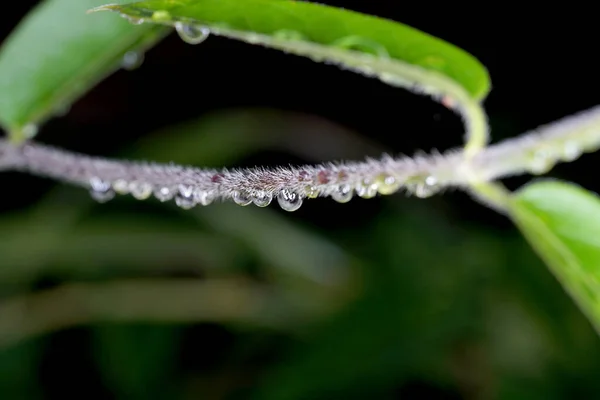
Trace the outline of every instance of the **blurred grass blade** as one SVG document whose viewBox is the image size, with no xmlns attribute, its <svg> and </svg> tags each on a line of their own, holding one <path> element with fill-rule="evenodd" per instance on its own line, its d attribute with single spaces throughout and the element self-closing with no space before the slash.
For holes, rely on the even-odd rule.
<svg viewBox="0 0 600 400">
<path fill-rule="evenodd" d="M 384 64 L 391 60 L 437 72 L 458 83 L 476 100 L 482 100 L 491 88 L 487 70 L 471 55 L 452 45 L 408 26 L 388 20 L 347 10 L 307 2 L 283 0 L 152 0 L 123 5 L 109 5 L 96 9 L 117 11 L 123 15 L 146 21 L 172 25 L 179 21 L 186 23 L 178 28 L 181 37 L 191 43 L 198 43 L 207 32 L 202 32 L 198 24 L 213 33 L 310 57 L 317 61 L 332 59 L 346 66 L 370 74 L 381 75 L 386 73 Z M 355 58 L 349 50 L 354 50 L 363 57 Z"/>
<path fill-rule="evenodd" d="M 570 183 L 554 181 L 546 181 L 531 184 L 517 192 L 512 203 L 511 212 L 513 219 L 528 240 L 565 288 L 575 300 L 600 334 L 600 199 L 597 195 Z"/>
<path fill-rule="evenodd" d="M 48 220 L 41 232 L 38 224 L 19 214 L 14 223 L 4 227 L 5 219 L 0 219 L 0 236 L 9 238 L 6 242 L 0 241 L 0 251 L 4 265 L 0 272 L 0 282 L 13 285 L 33 282 L 41 276 L 48 275 L 65 279 L 107 278 L 120 273 L 142 273 L 149 274 L 182 272 L 211 275 L 232 273 L 232 267 L 246 254 L 227 239 L 214 234 L 209 235 L 196 229 L 187 229 L 180 224 L 152 220 L 142 217 L 120 216 L 104 216 L 73 226 L 63 228 L 58 221 Z M 55 212 L 65 214 L 58 205 Z M 48 240 L 54 227 L 57 233 Z"/>
<path fill-rule="evenodd" d="M 35 135 L 38 125 L 54 114 L 63 112 L 75 100 L 103 78 L 120 66 L 124 55 L 128 51 L 140 52 L 151 46 L 167 32 L 164 27 L 152 26 L 135 27 L 123 20 L 102 16 L 90 17 L 85 10 L 103 3 L 98 0 L 46 0 L 33 9 L 5 41 L 0 49 L 0 123 L 16 141 Z"/>
<path fill-rule="evenodd" d="M 201 280 L 179 279 L 147 280 L 123 280 L 100 284 L 79 283 L 66 285 L 32 294 L 14 297 L 0 302 L 0 348 L 13 345 L 26 339 L 72 327 L 94 323 L 114 322 L 173 323 L 212 322 L 241 324 L 282 329 L 287 329 L 307 317 L 305 312 L 281 298 L 277 291 L 244 279 L 219 279 Z"/>
</svg>

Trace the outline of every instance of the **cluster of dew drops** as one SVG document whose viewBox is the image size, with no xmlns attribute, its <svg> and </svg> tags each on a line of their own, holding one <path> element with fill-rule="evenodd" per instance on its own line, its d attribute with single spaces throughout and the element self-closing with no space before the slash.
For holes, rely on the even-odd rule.
<svg viewBox="0 0 600 400">
<path fill-rule="evenodd" d="M 91 195 L 94 200 L 103 203 L 113 199 L 117 193 L 123 195 L 129 194 L 138 200 L 146 200 L 153 196 L 161 202 L 166 202 L 174 199 L 176 205 L 183 209 L 188 210 L 199 205 L 206 206 L 214 202 L 218 197 L 218 190 L 205 190 L 189 185 L 180 184 L 174 187 L 165 186 L 155 187 L 148 183 L 137 181 L 127 182 L 121 178 L 111 183 L 94 176 L 89 182 Z M 235 191 L 232 197 L 233 201 L 240 206 L 246 206 L 252 203 L 260 207 L 266 207 L 272 202 L 273 196 L 266 192 L 258 192 L 253 196 L 240 191 Z M 282 190 L 277 196 L 278 204 L 286 211 L 297 211 L 303 203 L 303 196 L 289 190 Z"/>
<path fill-rule="evenodd" d="M 176 205 L 183 209 L 188 210 L 198 205 L 206 206 L 212 203 L 220 197 L 218 189 L 208 190 L 191 185 L 181 184 L 174 186 L 157 186 L 144 182 L 135 180 L 130 182 L 123 179 L 118 179 L 113 182 L 105 181 L 98 177 L 94 177 L 89 180 L 90 193 L 93 199 L 102 203 L 106 202 L 114 198 L 116 194 L 124 195 L 129 194 L 138 200 L 146 200 L 153 196 L 161 202 L 166 202 L 174 199 Z M 410 183 L 401 184 L 399 180 L 388 174 L 382 174 L 374 179 L 367 179 L 355 185 L 347 183 L 336 184 L 333 190 L 328 193 L 332 199 L 339 203 L 347 203 L 356 195 L 367 200 L 378 195 L 391 195 L 403 187 L 418 197 L 423 198 L 429 197 L 441 190 L 433 176 L 428 176 Z M 231 196 L 234 203 L 241 206 L 253 204 L 259 207 L 268 207 L 275 196 L 281 208 L 286 211 L 296 211 L 301 207 L 305 198 L 313 199 L 319 197 L 319 190 L 308 183 L 305 190 L 301 193 L 288 189 L 283 189 L 274 196 L 266 191 L 255 191 L 251 194 L 244 191 L 234 191 Z M 327 175 L 328 171 L 321 171 L 316 175 L 319 182 L 323 183 L 323 176 Z M 309 173 L 302 173 L 298 176 L 300 181 L 309 181 Z"/>
</svg>

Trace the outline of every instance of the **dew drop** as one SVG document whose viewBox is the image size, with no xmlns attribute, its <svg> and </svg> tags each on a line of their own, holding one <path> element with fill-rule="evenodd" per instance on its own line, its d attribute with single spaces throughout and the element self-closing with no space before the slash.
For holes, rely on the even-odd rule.
<svg viewBox="0 0 600 400">
<path fill-rule="evenodd" d="M 428 176 L 421 182 L 417 183 L 414 187 L 414 193 L 417 197 L 422 198 L 426 198 L 430 197 L 439 192 L 440 188 L 439 187 L 437 178 L 433 176 Z"/>
<path fill-rule="evenodd" d="M 130 16 L 125 14 L 121 14 L 121 16 L 129 22 L 134 25 L 140 25 L 144 23 L 144 19 L 142 18 L 138 18 Z"/>
<path fill-rule="evenodd" d="M 376 42 L 366 38 L 359 36 L 354 35 L 341 38 L 330 44 L 333 46 L 343 48 L 345 49 L 359 51 L 359 52 L 372 54 L 379 57 L 385 58 L 389 58 L 389 54 L 384 46 Z"/>
<path fill-rule="evenodd" d="M 177 22 L 175 25 L 176 30 L 182 40 L 190 44 L 199 44 L 206 40 L 210 34 L 210 30 L 208 27 L 200 25 L 185 24 L 181 22 Z"/>
<path fill-rule="evenodd" d="M 269 193 L 264 191 L 260 191 L 258 192 L 252 196 L 252 200 L 255 205 L 259 207 L 265 207 L 269 205 L 271 203 L 272 199 L 272 194 Z"/>
<path fill-rule="evenodd" d="M 136 69 L 140 67 L 143 63 L 144 59 L 144 54 L 141 52 L 133 51 L 129 51 L 124 54 L 121 63 L 121 67 L 126 70 L 131 71 Z"/>
<path fill-rule="evenodd" d="M 350 201 L 352 199 L 353 193 L 351 186 L 349 184 L 345 184 L 337 187 L 335 191 L 331 194 L 331 197 L 336 201 L 340 203 L 346 203 Z"/>
<path fill-rule="evenodd" d="M 110 182 L 104 181 L 97 177 L 90 178 L 90 194 L 93 199 L 100 203 L 104 203 L 114 198 L 115 193 L 112 189 Z"/>
<path fill-rule="evenodd" d="M 165 202 L 171 200 L 175 196 L 176 192 L 177 191 L 173 188 L 165 186 L 158 188 L 154 190 L 154 197 L 161 202 Z"/>
<path fill-rule="evenodd" d="M 129 184 L 129 190 L 132 196 L 138 200 L 145 200 L 149 198 L 152 194 L 153 190 L 153 186 L 148 183 L 140 181 L 134 181 Z"/>
<path fill-rule="evenodd" d="M 570 162 L 575 160 L 581 156 L 582 152 L 580 148 L 577 144 L 577 143 L 570 141 L 569 141 L 564 144 L 562 159 L 565 161 Z"/>
<path fill-rule="evenodd" d="M 374 197 L 377 195 L 378 189 L 378 184 L 372 182 L 368 180 L 366 180 L 361 183 L 357 185 L 355 189 L 358 196 L 365 199 L 369 199 Z"/>
<path fill-rule="evenodd" d="M 183 209 L 188 210 L 192 208 L 196 205 L 193 193 L 194 190 L 192 186 L 186 185 L 179 185 L 177 194 L 175 197 L 175 201 L 176 205 Z"/>
<path fill-rule="evenodd" d="M 377 189 L 380 194 L 385 195 L 390 195 L 398 191 L 401 185 L 399 181 L 394 177 L 390 175 L 385 174 L 379 176 L 376 180 L 378 183 L 378 187 Z"/>
<path fill-rule="evenodd" d="M 246 206 L 252 203 L 252 199 L 247 192 L 239 191 L 235 191 L 233 194 L 233 201 L 237 204 L 241 206 Z"/>
<path fill-rule="evenodd" d="M 306 193 L 306 197 L 312 199 L 317 198 L 319 195 L 319 191 L 316 187 L 312 186 L 307 186 L 305 189 Z"/>
<path fill-rule="evenodd" d="M 27 139 L 31 139 L 37 135 L 39 129 L 38 125 L 37 125 L 33 123 L 29 123 L 22 127 L 21 132 L 22 136 Z"/>
<path fill-rule="evenodd" d="M 215 190 L 203 190 L 199 188 L 197 188 L 194 192 L 194 196 L 196 203 L 197 203 L 203 206 L 206 206 L 212 203 L 217 197 L 217 191 Z"/>
<path fill-rule="evenodd" d="M 283 210 L 291 212 L 298 210 L 301 206 L 303 202 L 302 197 L 298 193 L 285 189 L 278 194 L 277 199 L 280 206 Z"/>
<path fill-rule="evenodd" d="M 165 21 L 169 21 L 172 19 L 170 14 L 168 11 L 164 10 L 158 10 L 154 12 L 153 13 L 151 19 L 158 22 Z"/>
<path fill-rule="evenodd" d="M 129 184 L 126 180 L 122 179 L 118 179 L 113 182 L 112 187 L 114 191 L 118 194 L 124 195 L 129 193 Z"/>
<path fill-rule="evenodd" d="M 537 175 L 546 173 L 552 169 L 554 162 L 551 155 L 547 149 L 540 149 L 534 153 L 529 167 L 530 172 Z"/>
</svg>

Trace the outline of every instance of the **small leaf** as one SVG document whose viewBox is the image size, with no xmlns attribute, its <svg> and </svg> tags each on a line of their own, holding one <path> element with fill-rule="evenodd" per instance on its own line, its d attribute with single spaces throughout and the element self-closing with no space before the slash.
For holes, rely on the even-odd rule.
<svg viewBox="0 0 600 400">
<path fill-rule="evenodd" d="M 531 184 L 517 192 L 512 202 L 510 211 L 515 222 L 528 240 L 565 288 L 575 300 L 595 327 L 600 333 L 600 199 L 597 195 L 570 183 L 555 181 L 546 181 Z"/>
<path fill-rule="evenodd" d="M 383 79 L 387 73 L 413 82 L 418 81 L 411 73 L 398 73 L 399 63 L 386 63 L 389 59 L 420 67 L 424 70 L 438 72 L 461 85 L 474 99 L 482 100 L 491 88 L 487 70 L 471 55 L 456 47 L 413 28 L 393 21 L 314 3 L 283 0 L 197 0 L 152 0 L 123 5 L 106 5 L 95 10 L 112 10 L 139 20 L 176 26 L 183 39 L 192 38 L 188 42 L 198 43 L 209 32 L 310 57 L 316 61 L 333 60 L 347 67 L 358 70 L 370 75 L 371 71 Z M 363 55 L 356 58 L 350 50 Z M 373 57 L 364 57 L 365 53 Z"/>
<path fill-rule="evenodd" d="M 130 50 L 142 51 L 160 39 L 167 31 L 157 26 L 136 27 L 124 21 L 104 16 L 92 16 L 85 14 L 88 8 L 100 4 L 99 0 L 48 0 L 43 2 L 28 15 L 0 47 L 0 123 L 17 141 L 36 135 L 36 126 L 54 114 L 62 112 L 75 100 L 108 74 L 118 68 L 125 53 Z"/>
</svg>

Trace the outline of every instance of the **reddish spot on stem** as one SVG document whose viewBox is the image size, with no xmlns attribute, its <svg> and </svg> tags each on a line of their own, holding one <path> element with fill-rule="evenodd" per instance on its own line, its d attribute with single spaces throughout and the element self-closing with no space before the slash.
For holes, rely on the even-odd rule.
<svg viewBox="0 0 600 400">
<path fill-rule="evenodd" d="M 330 173 L 327 171 L 323 170 L 319 172 L 317 176 L 318 182 L 320 184 L 326 184 L 330 182 Z"/>
<path fill-rule="evenodd" d="M 298 175 L 298 179 L 302 182 L 308 182 L 312 180 L 312 178 L 311 174 L 307 171 L 302 170 L 304 171 L 300 171 Z"/>
<path fill-rule="evenodd" d="M 445 106 L 445 107 L 449 109 L 453 109 L 455 105 L 455 101 L 451 97 L 446 95 L 442 99 L 441 104 Z"/>
<path fill-rule="evenodd" d="M 221 183 L 222 179 L 223 179 L 224 175 L 220 173 L 213 175 L 211 179 L 211 182 L 216 183 Z"/>
</svg>

